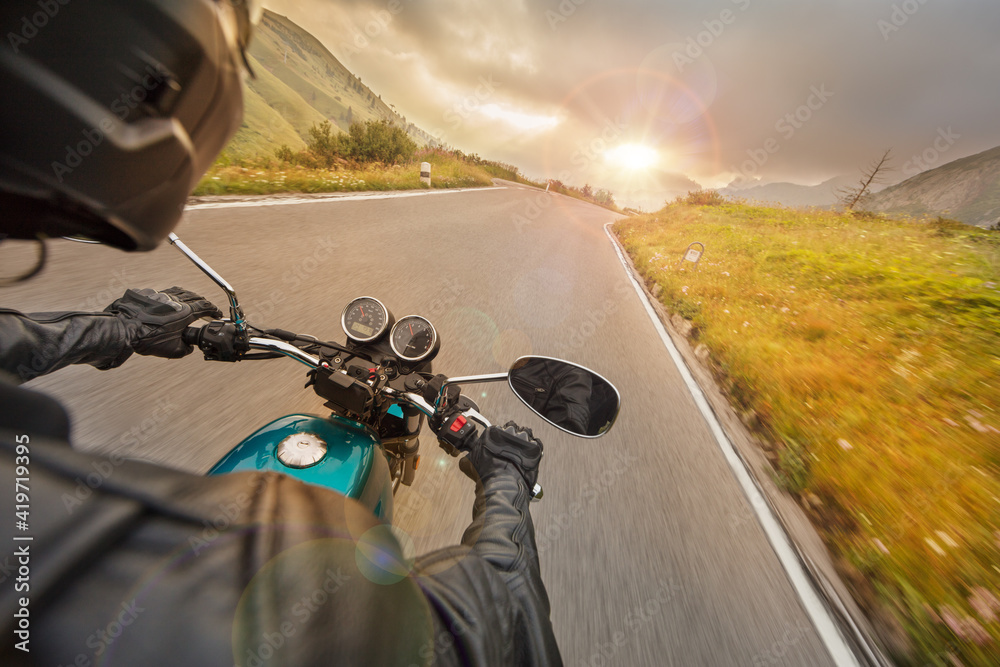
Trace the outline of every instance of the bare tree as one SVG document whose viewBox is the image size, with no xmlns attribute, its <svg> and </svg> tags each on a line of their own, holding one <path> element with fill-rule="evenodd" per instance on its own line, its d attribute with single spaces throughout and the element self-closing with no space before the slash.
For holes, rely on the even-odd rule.
<svg viewBox="0 0 1000 667">
<path fill-rule="evenodd" d="M 863 197 L 870 193 L 871 186 L 884 182 L 884 173 L 890 169 L 889 163 L 892 159 L 891 148 L 886 150 L 881 157 L 870 164 L 867 169 L 862 170 L 862 175 L 857 185 L 837 189 L 836 194 L 840 203 L 850 212 L 855 207 Z"/>
</svg>

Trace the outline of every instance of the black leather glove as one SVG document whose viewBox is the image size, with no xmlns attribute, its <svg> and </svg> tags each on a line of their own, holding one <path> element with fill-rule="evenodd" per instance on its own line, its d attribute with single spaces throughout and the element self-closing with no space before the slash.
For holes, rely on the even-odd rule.
<svg viewBox="0 0 1000 667">
<path fill-rule="evenodd" d="M 130 289 L 121 297 L 104 310 L 114 313 L 122 319 L 129 333 L 129 342 L 133 350 L 139 354 L 171 358 L 181 358 L 193 351 L 193 347 L 181 340 L 184 330 L 197 319 L 204 317 L 221 318 L 223 313 L 214 305 L 197 294 L 177 287 L 157 292 L 148 288 L 137 290 Z"/>
<path fill-rule="evenodd" d="M 482 483 L 494 476 L 508 470 L 518 473 L 525 481 L 529 490 L 533 489 L 538 477 L 538 469 L 543 453 L 543 443 L 535 437 L 530 429 L 520 427 L 511 420 L 501 428 L 494 426 L 484 430 L 478 439 L 472 443 L 467 457 L 462 460 L 460 467 L 466 474 L 470 474 L 469 465 Z"/>
</svg>

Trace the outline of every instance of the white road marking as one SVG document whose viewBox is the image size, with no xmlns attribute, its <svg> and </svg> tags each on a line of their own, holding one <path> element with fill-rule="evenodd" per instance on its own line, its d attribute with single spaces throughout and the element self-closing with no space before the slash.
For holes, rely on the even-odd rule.
<svg viewBox="0 0 1000 667">
<path fill-rule="evenodd" d="M 349 195 L 331 193 L 306 197 L 277 197 L 270 199 L 242 199 L 230 201 L 196 203 L 185 207 L 186 211 L 196 210 L 289 205 L 332 202 L 373 200 L 450 194 L 507 189 L 504 185 L 477 188 L 429 190 L 395 191 L 390 192 Z"/>
<path fill-rule="evenodd" d="M 605 231 L 616 252 L 629 280 L 632 284 L 663 343 L 679 371 L 754 511 L 765 533 L 822 640 L 837 665 L 860 667 L 859 662 L 815 589 L 785 532 L 771 510 L 758 487 L 720 425 L 701 389 L 690 373 L 683 359 L 629 267 L 621 248 L 609 230 L 612 223 L 606 223 Z"/>
</svg>

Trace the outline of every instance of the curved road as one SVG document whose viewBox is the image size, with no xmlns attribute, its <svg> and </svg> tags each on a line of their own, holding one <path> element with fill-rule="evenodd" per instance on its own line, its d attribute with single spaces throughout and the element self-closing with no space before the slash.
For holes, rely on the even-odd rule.
<svg viewBox="0 0 1000 667">
<path fill-rule="evenodd" d="M 469 388 L 487 415 L 500 422 L 511 418 L 534 428 L 547 445 L 540 478 L 546 498 L 533 506 L 543 574 L 551 600 L 553 620 L 566 665 L 828 665 L 833 663 L 649 319 L 602 227 L 615 215 L 594 205 L 511 185 L 500 189 L 374 199 L 345 198 L 279 205 L 193 209 L 176 232 L 235 287 L 252 322 L 343 340 L 339 319 L 346 301 L 359 294 L 380 297 L 397 316 L 423 313 L 437 325 L 444 341 L 434 369 L 452 375 L 502 371 L 516 355 L 532 352 L 569 358 L 594 368 L 619 386 L 624 401 L 618 425 L 600 440 L 578 440 L 543 425 L 500 384 Z M 292 411 L 322 412 L 321 400 L 303 388 L 304 374 L 298 365 L 280 360 L 232 365 L 206 363 L 194 355 L 174 362 L 135 356 L 115 372 L 75 366 L 31 383 L 62 398 L 73 414 L 76 447 L 107 452 L 116 450 L 202 474 L 238 440 L 267 421 Z M 25 310 L 102 309 L 130 286 L 165 287 L 178 284 L 225 303 L 216 287 L 172 247 L 134 256 L 106 248 L 53 242 L 49 269 L 27 285 L 3 290 L 4 305 Z M 399 491 L 396 521 L 421 552 L 456 542 L 470 517 L 473 488 L 427 436 L 415 486 Z"/>
</svg>

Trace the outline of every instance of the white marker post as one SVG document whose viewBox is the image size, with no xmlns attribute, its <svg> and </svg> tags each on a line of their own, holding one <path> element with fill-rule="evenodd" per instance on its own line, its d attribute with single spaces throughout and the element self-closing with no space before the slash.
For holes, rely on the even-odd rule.
<svg viewBox="0 0 1000 667">
<path fill-rule="evenodd" d="M 430 163 L 426 162 L 422 162 L 420 169 L 420 179 L 422 183 L 430 187 L 431 183 L 431 167 Z"/>
<path fill-rule="evenodd" d="M 693 263 L 696 270 L 697 270 L 700 259 L 705 250 L 705 245 L 700 242 L 694 242 L 689 245 L 685 252 L 684 256 L 679 264 L 679 267 L 685 261 Z M 700 246 L 700 249 L 699 249 L 694 246 Z"/>
</svg>

